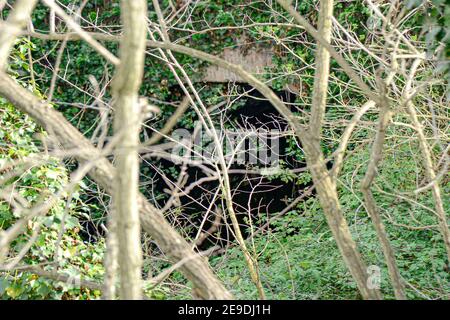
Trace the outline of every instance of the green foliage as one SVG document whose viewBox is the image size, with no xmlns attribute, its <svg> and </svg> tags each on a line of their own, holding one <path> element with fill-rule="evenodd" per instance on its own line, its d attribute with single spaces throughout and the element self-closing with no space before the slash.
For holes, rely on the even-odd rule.
<svg viewBox="0 0 450 320">
<path fill-rule="evenodd" d="M 356 289 L 355 285 L 342 260 L 317 199 L 309 198 L 294 209 L 272 223 L 270 232 L 256 236 L 253 241 L 258 258 L 263 283 L 269 299 L 361 299 Z M 382 211 L 386 228 L 395 251 L 401 275 L 408 281 L 407 294 L 410 299 L 432 299 L 445 298 L 450 289 L 450 276 L 442 239 L 436 228 L 417 230 L 411 227 L 418 223 L 423 226 L 436 225 L 436 217 L 426 207 L 433 207 L 432 194 L 426 193 L 413 201 L 403 201 L 384 193 L 374 192 L 375 198 Z M 367 150 L 359 150 L 344 163 L 340 193 L 341 204 L 354 237 L 368 265 L 378 266 L 381 270 L 381 289 L 388 300 L 394 298 L 383 256 L 376 234 L 361 202 L 362 194 L 349 191 L 357 189 L 366 169 L 360 163 L 367 163 L 369 156 Z M 377 181 L 393 190 L 411 190 L 417 175 L 417 161 L 414 157 L 411 146 L 404 144 L 399 148 L 390 150 L 386 153 Z M 212 258 L 212 265 L 219 270 L 219 274 L 239 299 L 258 298 L 257 293 L 247 271 L 243 257 L 238 248 L 233 248 L 228 251 L 226 256 Z M 447 194 L 445 203 L 449 205 L 448 192 L 450 187 L 448 183 L 443 187 Z M 415 205 L 416 202 L 425 206 Z"/>
<path fill-rule="evenodd" d="M 28 264 L 53 264 L 57 262 L 60 271 L 69 275 L 94 279 L 98 278 L 103 274 L 102 259 L 104 247 L 103 241 L 96 244 L 84 243 L 81 239 L 79 233 L 81 227 L 74 208 L 80 209 L 78 193 L 75 192 L 70 199 L 66 192 L 46 215 L 37 217 L 29 221 L 25 232 L 13 241 L 10 248 L 10 253 L 16 256 L 32 237 L 36 237 L 34 244 L 30 247 L 23 261 Z M 18 111 L 4 99 L 0 97 L 0 167 L 17 160 L 24 160 L 25 164 L 13 167 L 18 173 L 0 187 L 5 188 L 13 186 L 15 191 L 32 206 L 48 199 L 50 194 L 61 192 L 68 182 L 68 173 L 64 165 L 55 158 L 45 157 L 37 164 L 30 166 L 26 166 L 26 160 L 37 156 L 40 150 L 40 143 L 36 138 L 36 134 L 45 135 L 44 131 L 39 127 L 27 116 Z M 55 282 L 26 273 L 13 271 L 8 273 L 0 273 L 0 299 L 91 299 L 99 296 L 99 292 L 92 292 L 85 288 L 74 288 L 68 285 Z M 29 67 L 25 59 L 28 49 L 33 47 L 27 40 L 20 40 L 13 51 L 9 73 L 18 76 L 22 70 L 28 71 Z M 7 229 L 22 217 L 23 211 L 18 210 L 4 200 L 0 200 L 0 229 Z M 25 78 L 21 78 L 20 83 L 39 96 L 39 91 L 30 83 Z"/>
<path fill-rule="evenodd" d="M 422 28 L 422 33 L 425 34 L 425 40 L 429 55 L 437 57 L 438 61 L 437 67 L 435 71 L 438 75 L 440 74 L 444 75 L 447 81 L 447 96 L 450 96 L 450 22 L 450 6 L 447 0 L 433 0 L 429 1 L 421 0 L 409 0 L 407 3 L 407 7 L 411 9 L 419 7 L 419 13 L 417 17 L 418 22 Z"/>
<path fill-rule="evenodd" d="M 17 254 L 30 239 L 36 229 L 40 230 L 35 242 L 28 252 L 24 261 L 31 264 L 50 263 L 55 257 L 60 229 L 65 229 L 59 246 L 60 260 L 59 267 L 62 272 L 69 274 L 77 274 L 96 279 L 104 271 L 101 265 L 103 249 L 103 244 L 92 245 L 81 241 L 79 234 L 80 226 L 76 215 L 72 212 L 75 202 L 68 203 L 62 198 L 50 211 L 47 215 L 33 219 L 28 224 L 27 230 L 13 242 L 10 250 L 12 254 Z M 38 148 L 33 139 L 33 134 L 41 131 L 30 118 L 15 110 L 10 104 L 0 99 L 0 134 L 3 138 L 0 153 L 0 162 L 5 165 L 8 160 L 29 158 L 37 154 Z M 85 289 L 73 288 L 46 280 L 26 273 L 18 272 L 0 275 L 0 298 L 25 299 L 44 299 L 77 298 L 88 299 L 99 295 Z M 24 167 L 20 176 L 14 178 L 2 187 L 14 185 L 17 192 L 32 205 L 48 198 L 49 193 L 54 194 L 58 192 L 67 184 L 68 174 L 64 166 L 55 159 L 48 158 L 44 164 L 28 168 Z M 20 217 L 11 205 L 2 200 L 0 204 L 0 229 L 7 229 Z"/>
</svg>

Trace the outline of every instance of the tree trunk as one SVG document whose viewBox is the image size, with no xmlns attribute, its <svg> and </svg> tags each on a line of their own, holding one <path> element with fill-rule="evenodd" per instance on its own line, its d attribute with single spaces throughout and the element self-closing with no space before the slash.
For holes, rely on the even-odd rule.
<svg viewBox="0 0 450 320">
<path fill-rule="evenodd" d="M 147 6 L 145 0 L 136 0 L 134 1 L 121 1 L 121 17 L 124 30 L 120 48 L 120 62 L 112 85 L 114 105 L 114 134 L 119 137 L 115 151 L 115 160 L 116 172 L 114 183 L 113 201 L 115 213 L 113 217 L 117 217 L 117 231 L 119 247 L 120 295 L 122 299 L 132 300 L 142 299 L 142 254 L 138 203 L 139 173 L 139 162 L 138 153 L 140 122 L 140 111 L 138 91 L 141 85 L 144 65 L 146 33 L 146 20 Z"/>
</svg>

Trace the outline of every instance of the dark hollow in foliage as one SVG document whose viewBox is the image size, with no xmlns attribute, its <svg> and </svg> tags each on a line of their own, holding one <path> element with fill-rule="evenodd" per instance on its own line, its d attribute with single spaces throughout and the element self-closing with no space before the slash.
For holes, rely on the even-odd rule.
<svg viewBox="0 0 450 320">
<path fill-rule="evenodd" d="M 265 166 L 260 164 L 257 167 L 233 163 L 230 168 L 230 176 L 234 206 L 244 237 L 249 236 L 248 218 L 251 217 L 254 229 L 255 230 L 260 226 L 272 216 L 281 211 L 293 200 L 301 194 L 309 185 L 299 185 L 292 181 L 284 181 L 279 178 L 269 178 L 255 173 L 243 173 L 244 168 L 254 171 Z M 287 126 L 275 108 L 258 92 L 243 84 L 239 92 L 247 92 L 245 104 L 235 110 L 228 110 L 226 114 L 229 122 L 236 127 L 245 129 L 286 130 Z M 195 238 L 199 228 L 210 205 L 213 195 L 219 186 L 218 180 L 203 183 L 191 190 L 188 196 L 181 196 L 179 205 L 183 208 L 182 214 L 167 214 L 167 218 L 186 232 L 188 237 Z M 223 247 L 234 240 L 230 219 L 221 213 L 227 209 L 219 196 L 213 205 L 203 226 L 202 231 L 208 235 L 198 247 L 202 251 L 216 245 Z M 288 169 L 298 169 L 303 168 L 305 164 L 296 160 L 294 156 L 285 152 L 288 145 L 287 137 L 283 136 L 279 142 L 279 153 L 284 167 Z M 185 187 L 207 176 L 197 167 L 189 166 L 186 171 L 188 177 Z M 163 178 L 153 170 L 152 176 L 155 180 L 152 190 L 161 191 L 168 188 Z M 176 171 L 180 172 L 181 167 L 167 160 L 158 159 L 158 167 L 167 173 L 171 167 L 176 167 Z M 287 91 L 281 91 L 276 94 L 284 101 L 290 102 L 294 99 Z M 158 207 L 164 207 L 169 196 L 167 193 L 165 197 L 156 201 Z M 221 214 L 221 219 L 217 219 L 217 213 Z M 176 181 L 176 177 L 171 177 L 171 181 Z"/>
<path fill-rule="evenodd" d="M 279 178 L 269 178 L 253 171 L 266 167 L 260 163 L 253 165 L 233 163 L 230 168 L 230 178 L 235 211 L 244 237 L 250 236 L 248 218 L 252 219 L 254 230 L 261 226 L 272 216 L 281 211 L 307 188 L 309 184 L 298 185 L 291 180 L 286 181 Z M 166 218 L 188 237 L 194 239 L 207 211 L 211 208 L 201 230 L 206 236 L 198 246 L 198 250 L 205 250 L 215 246 L 224 247 L 234 240 L 230 219 L 227 217 L 225 205 L 219 195 L 211 207 L 211 200 L 219 185 L 217 180 L 205 182 L 191 190 L 188 196 L 182 196 L 178 205 L 183 208 L 181 213 L 167 211 Z M 287 125 L 273 106 L 257 91 L 246 85 L 241 85 L 238 90 L 240 94 L 245 93 L 242 98 L 246 103 L 234 110 L 227 110 L 226 115 L 229 123 L 239 129 L 287 130 Z M 170 196 L 166 182 L 162 177 L 162 172 L 174 182 L 178 180 L 169 172 L 180 172 L 181 166 L 168 160 L 151 158 L 148 165 L 145 161 L 141 163 L 141 191 L 158 207 L 163 208 Z M 80 234 L 85 241 L 95 242 L 101 237 L 105 235 L 101 223 L 106 224 L 105 218 L 93 220 L 89 219 L 79 219 L 82 227 Z M 288 139 L 284 136 L 279 139 L 279 158 L 283 163 L 283 167 L 287 169 L 299 169 L 304 168 L 305 164 L 295 159 L 294 155 L 285 153 L 288 146 Z M 207 176 L 198 167 L 188 166 L 186 172 L 188 178 L 184 186 L 188 186 Z M 295 98 L 287 91 L 275 92 L 283 101 L 292 102 Z M 84 203 L 95 203 L 95 197 L 89 197 Z M 148 128 L 147 136 L 152 136 L 152 131 Z M 178 88 L 171 88 L 171 92 L 181 90 Z M 248 169 L 251 173 L 242 173 Z"/>
</svg>

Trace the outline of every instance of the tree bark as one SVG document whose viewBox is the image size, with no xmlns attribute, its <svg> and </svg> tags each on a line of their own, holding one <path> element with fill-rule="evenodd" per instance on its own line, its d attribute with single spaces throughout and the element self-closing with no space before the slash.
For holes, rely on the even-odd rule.
<svg viewBox="0 0 450 320">
<path fill-rule="evenodd" d="M 309 129 L 310 135 L 315 141 L 319 149 L 320 147 L 321 136 L 322 130 L 322 124 L 326 109 L 326 102 L 328 86 L 330 65 L 330 54 L 326 48 L 321 43 L 317 42 L 317 47 L 315 55 L 315 73 L 312 98 L 312 103 L 311 116 L 309 124 Z M 331 40 L 332 25 L 333 5 L 333 0 L 322 0 L 320 3 L 318 29 L 318 33 L 322 36 L 325 41 L 330 42 Z"/>
<path fill-rule="evenodd" d="M 138 152 L 140 124 L 140 110 L 138 93 L 142 80 L 144 64 L 146 42 L 146 21 L 147 5 L 145 0 L 136 0 L 134 1 L 121 1 L 121 17 L 124 30 L 119 52 L 120 62 L 112 86 L 114 106 L 114 133 L 119 136 L 115 152 L 115 160 L 116 174 L 114 180 L 113 200 L 115 213 L 113 217 L 117 218 L 117 231 L 119 247 L 120 291 L 120 299 L 137 300 L 142 298 L 142 254 L 138 205 L 139 171 L 139 163 Z"/>
<path fill-rule="evenodd" d="M 329 226 L 333 234 L 340 252 L 362 295 L 366 299 L 380 299 L 381 295 L 377 289 L 369 288 L 367 284 L 368 279 L 367 268 L 358 251 L 349 229 L 348 224 L 341 210 L 337 191 L 336 184 L 326 166 L 323 153 L 321 149 L 321 138 L 322 124 L 326 109 L 326 102 L 329 78 L 330 60 L 330 53 L 325 46 L 331 41 L 333 5 L 333 0 L 322 0 L 320 3 L 319 20 L 317 34 L 325 43 L 317 41 L 317 48 L 315 56 L 316 69 L 312 97 L 312 102 L 311 117 L 309 123 L 307 134 L 307 138 L 302 140 L 308 167 L 310 168 L 315 187 Z"/>
<path fill-rule="evenodd" d="M 372 192 L 370 188 L 374 179 L 376 177 L 378 165 L 382 158 L 383 146 L 387 128 L 392 116 L 392 112 L 389 107 L 389 103 L 386 98 L 384 103 L 380 103 L 379 121 L 378 128 L 372 148 L 370 161 L 365 175 L 361 184 L 361 190 L 363 194 L 365 206 L 374 226 L 378 238 L 380 242 L 394 290 L 395 297 L 399 300 L 406 300 L 404 283 L 403 283 L 396 261 L 394 251 L 391 245 L 381 217 L 376 205 Z"/>
<path fill-rule="evenodd" d="M 423 159 L 423 165 L 426 177 L 428 181 L 431 185 L 432 193 L 435 204 L 436 213 L 441 234 L 442 235 L 447 255 L 447 264 L 450 265 L 450 230 L 447 222 L 447 218 L 441 194 L 441 189 L 437 180 L 432 157 L 432 156 L 423 127 L 419 119 L 414 105 L 412 100 L 414 96 L 412 88 L 412 83 L 417 69 L 423 60 L 419 58 L 414 61 L 410 69 L 410 75 L 405 84 L 405 94 L 406 107 L 413 126 L 417 134 L 422 157 Z"/>
</svg>

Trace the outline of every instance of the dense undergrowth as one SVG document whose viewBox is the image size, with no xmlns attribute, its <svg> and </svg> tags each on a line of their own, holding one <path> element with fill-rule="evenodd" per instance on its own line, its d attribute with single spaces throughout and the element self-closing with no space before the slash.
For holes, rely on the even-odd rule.
<svg viewBox="0 0 450 320">
<path fill-rule="evenodd" d="M 407 282 L 407 296 L 412 299 L 436 299 L 449 298 L 450 286 L 449 262 L 445 260 L 445 250 L 441 237 L 435 228 L 421 230 L 422 226 L 437 225 L 432 211 L 433 203 L 430 191 L 411 196 L 423 174 L 417 154 L 417 146 L 408 128 L 392 129 L 376 183 L 375 198 L 383 214 L 402 276 Z M 310 197 L 273 222 L 270 229 L 254 237 L 248 244 L 258 255 L 262 280 L 270 299 L 361 299 L 360 295 L 340 255 L 316 198 Z M 85 236 L 105 223 L 105 204 L 108 200 L 89 179 L 85 179 L 70 196 L 67 192 L 46 216 L 33 221 L 26 232 L 13 243 L 11 250 L 18 254 L 29 238 L 36 237 L 36 241 L 25 256 L 25 262 L 32 264 L 46 264 L 59 261 L 58 269 L 67 274 L 101 281 L 104 272 L 103 265 L 104 240 L 100 231 L 93 240 Z M 220 27 L 262 22 L 283 22 L 284 16 L 273 16 L 264 2 L 256 2 L 244 9 L 233 1 L 200 1 L 189 24 L 172 36 L 182 43 L 212 53 L 219 53 L 224 47 L 233 46 L 243 31 L 231 31 Z M 75 104 L 57 103 L 66 101 L 91 104 L 89 76 L 94 75 L 100 82 L 113 73 L 112 69 L 84 43 L 69 42 L 61 64 L 65 67 L 65 80 L 60 79 L 54 94 L 55 106 L 88 137 L 92 134 L 98 119 L 95 111 L 80 108 Z M 394 298 L 382 252 L 374 230 L 361 201 L 359 188 L 369 157 L 367 143 L 355 143 L 345 163 L 339 182 L 339 192 L 342 206 L 354 237 L 367 264 L 379 267 L 381 274 L 381 289 L 387 298 Z M 254 26 L 246 29 L 245 36 L 252 41 L 275 48 L 274 67 L 266 72 L 267 79 L 283 74 L 289 74 L 314 60 L 314 44 L 303 30 L 273 26 Z M 10 71 L 22 85 L 44 97 L 48 90 L 48 85 L 58 48 L 56 43 L 24 39 L 18 42 L 12 56 Z M 11 104 L 0 97 L 0 161 L 30 158 L 43 148 L 38 135 L 46 134 L 28 117 L 15 110 Z M 99 299 L 100 292 L 52 281 L 26 272 L 16 271 L 0 275 L 0 299 Z M 67 181 L 76 164 L 70 161 L 63 163 L 49 157 L 45 163 L 24 167 L 21 175 L 9 178 L 7 186 L 17 190 L 31 204 L 46 197 L 45 192 L 57 193 Z M 235 245 L 223 253 L 210 258 L 211 266 L 237 298 L 257 298 L 257 293 L 252 283 L 240 251 Z M 174 76 L 157 59 L 149 58 L 146 62 L 143 94 L 152 98 L 171 102 L 180 100 L 181 96 L 170 89 L 177 85 Z M 352 116 L 341 105 L 358 105 L 363 101 L 352 87 L 342 87 L 349 79 L 333 64 L 330 89 L 330 104 L 339 106 L 329 109 L 327 116 L 331 120 L 339 115 Z M 336 5 L 335 17 L 363 42 L 367 34 L 364 24 L 369 18 L 369 12 L 360 0 L 347 3 L 342 1 Z M 146 295 L 155 299 L 171 299 L 190 298 L 189 285 L 177 271 L 168 280 L 155 288 L 147 287 Z M 296 101 L 298 107 L 308 112 L 314 68 L 307 68 L 291 76 L 280 77 L 272 83 L 274 89 L 281 89 L 288 83 L 300 83 L 303 92 Z M 120 13 L 117 1 L 89 1 L 83 16 L 92 22 L 114 25 Z M 297 55 L 303 59 L 294 62 L 276 42 L 277 38 L 302 37 L 309 45 L 293 47 Z M 199 92 L 208 105 L 219 103 L 228 89 L 227 85 L 207 85 Z M 0 229 L 6 229 L 18 218 L 13 207 L 2 199 L 0 203 Z M 411 37 L 417 39 L 442 37 L 441 30 L 430 35 L 421 34 L 421 10 L 409 20 Z M 194 79 L 199 76 L 205 64 L 189 57 L 176 55 Z M 316 20 L 315 1 L 303 1 L 298 10 L 312 21 Z M 39 6 L 34 15 L 37 29 L 46 30 L 47 10 Z M 326 127 L 324 149 L 328 155 L 336 148 L 333 129 Z M 172 114 L 174 107 L 160 103 L 161 115 L 152 125 L 159 126 Z M 169 264 L 162 262 L 144 266 L 145 277 L 156 275 Z M 194 111 L 188 111 L 179 122 L 180 127 L 190 128 L 197 119 Z M 446 211 L 450 205 L 450 183 L 444 179 L 442 187 Z M 357 131 L 358 138 L 370 142 L 373 138 L 373 129 Z M 31 52 L 34 57 L 47 56 L 30 70 L 27 56 Z M 291 144 L 287 152 L 303 162 L 303 153 Z M 433 87 L 431 95 L 441 96 L 445 89 L 441 85 Z M 370 57 L 363 55 L 353 57 L 362 63 L 373 63 Z M 207 26 L 219 29 L 199 34 L 185 30 L 202 30 Z M 377 119 L 376 113 L 368 113 L 362 121 L 373 121 Z M 300 173 L 295 179 L 307 182 L 310 178 L 307 173 Z M 161 168 L 176 177 L 177 168 Z M 142 176 L 151 175 L 151 169 L 143 167 Z M 109 49 L 116 52 L 118 44 L 108 44 Z M 404 197 L 396 196 L 393 191 L 404 192 Z M 160 191 L 159 200 L 168 197 Z M 442 9 L 438 0 L 435 7 Z M 60 232 L 63 223 L 65 232 Z"/>
</svg>

